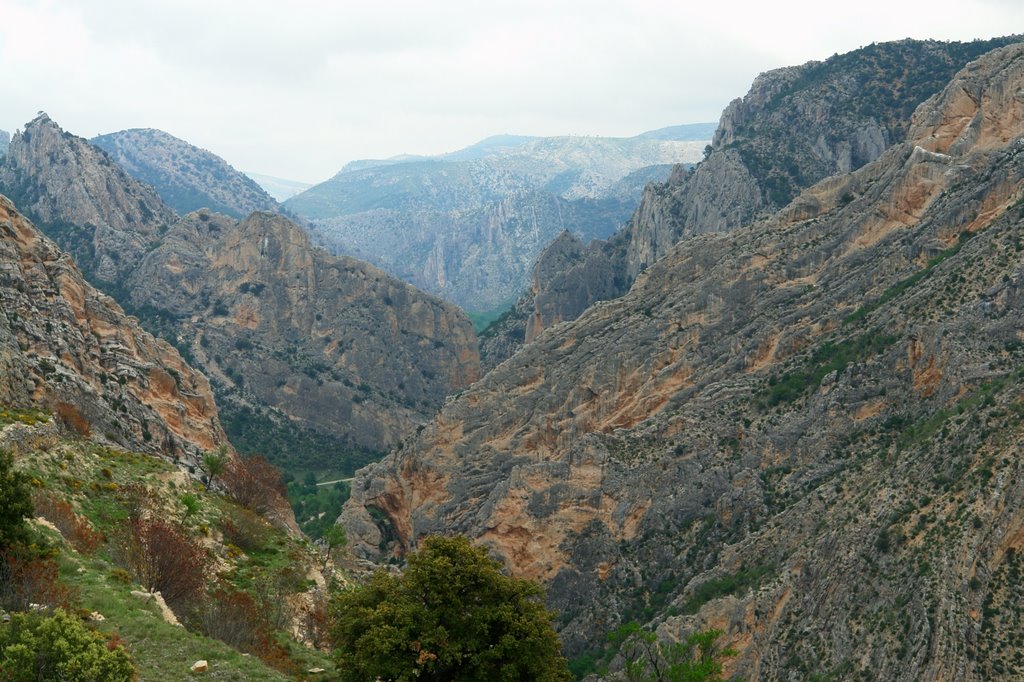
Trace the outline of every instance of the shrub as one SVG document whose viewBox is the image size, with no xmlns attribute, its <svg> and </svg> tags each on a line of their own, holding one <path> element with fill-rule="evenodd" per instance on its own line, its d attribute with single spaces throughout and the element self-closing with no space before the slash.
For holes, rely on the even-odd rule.
<svg viewBox="0 0 1024 682">
<path fill-rule="evenodd" d="M 31 516 L 33 512 L 29 482 L 29 478 L 25 473 L 15 470 L 13 466 L 13 456 L 8 450 L 0 450 L 0 553 L 13 545 L 25 543 L 28 538 L 28 529 L 24 519 Z"/>
<path fill-rule="evenodd" d="M 27 551 L 23 550 L 18 552 L 8 552 L 0 555 L 0 608 L 13 611 L 24 611 L 29 609 L 32 603 L 53 608 L 69 607 L 73 598 L 73 592 L 59 581 L 59 568 L 53 560 L 29 555 Z"/>
<path fill-rule="evenodd" d="M 120 682 L 134 679 L 135 673 L 131 660 L 124 648 L 116 642 L 108 643 L 102 635 L 86 627 L 81 621 L 62 610 L 57 610 L 52 616 L 46 617 L 36 614 L 13 614 L 10 624 L 0 628 L 0 678 L 14 682 L 27 682 L 57 680 L 69 682 Z"/>
<path fill-rule="evenodd" d="M 265 548 L 271 537 L 272 528 L 266 521 L 254 512 L 247 509 L 240 509 L 230 517 L 224 517 L 219 524 L 226 541 L 247 552 L 258 552 Z"/>
<path fill-rule="evenodd" d="M 281 471 L 260 455 L 243 458 L 235 458 L 225 468 L 223 482 L 230 496 L 242 506 L 261 514 L 271 510 L 289 506 L 285 498 L 285 489 Z"/>
<path fill-rule="evenodd" d="M 70 504 L 54 495 L 44 491 L 37 491 L 33 496 L 33 503 L 36 515 L 41 516 L 58 528 L 64 537 L 75 550 L 83 554 L 90 555 L 95 552 L 103 541 L 103 535 L 93 530 L 87 519 L 76 514 Z"/>
<path fill-rule="evenodd" d="M 191 621 L 204 635 L 224 642 L 240 651 L 255 655 L 268 665 L 287 673 L 293 673 L 294 664 L 286 651 L 276 640 L 266 616 L 266 612 L 252 596 L 227 584 L 220 584 L 210 592 L 202 605 L 192 611 Z"/>
<path fill-rule="evenodd" d="M 55 407 L 54 413 L 56 420 L 70 432 L 83 437 L 88 437 L 90 434 L 90 425 L 88 421 L 77 407 L 70 403 L 64 402 L 58 402 Z"/>
<path fill-rule="evenodd" d="M 201 543 L 192 540 L 179 526 L 156 519 L 135 517 L 129 519 L 112 544 L 115 561 L 131 573 L 137 582 L 150 590 L 160 592 L 170 607 L 177 612 L 184 612 L 196 601 L 201 594 L 205 581 L 204 575 L 208 560 L 206 549 Z"/>
</svg>

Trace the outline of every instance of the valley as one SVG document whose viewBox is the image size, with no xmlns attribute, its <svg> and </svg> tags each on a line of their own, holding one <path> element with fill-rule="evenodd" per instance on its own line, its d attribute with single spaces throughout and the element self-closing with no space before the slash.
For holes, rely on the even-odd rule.
<svg viewBox="0 0 1024 682">
<path fill-rule="evenodd" d="M 497 135 L 450 153 L 351 161 L 328 181 L 312 186 L 243 174 L 214 153 L 154 128 L 132 128 L 86 140 L 41 113 L 0 143 L 0 611 L 0 675 L 58 663 L 36 634 L 57 627 L 81 645 L 78 679 L 316 679 L 761 680 L 1014 680 L 1024 675 L 1019 579 L 1024 520 L 1024 41 L 1011 36 L 967 42 L 909 39 L 871 44 L 827 59 L 765 71 L 710 124 L 675 125 L 632 137 Z"/>
</svg>

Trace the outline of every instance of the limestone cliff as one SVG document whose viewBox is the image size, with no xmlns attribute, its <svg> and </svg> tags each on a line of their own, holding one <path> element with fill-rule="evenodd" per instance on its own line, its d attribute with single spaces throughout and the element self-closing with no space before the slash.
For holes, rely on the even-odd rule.
<svg viewBox="0 0 1024 682">
<path fill-rule="evenodd" d="M 156 244 L 160 236 L 176 219 L 174 213 L 164 205 L 152 188 L 136 181 L 121 170 L 106 154 L 83 139 L 65 132 L 45 114 L 41 113 L 11 140 L 9 151 L 0 162 L 0 191 L 7 195 L 20 210 L 45 229 L 54 240 L 74 257 L 76 262 L 92 278 L 114 284 L 139 263 L 146 252 Z"/>
<path fill-rule="evenodd" d="M 562 275 L 548 277 L 547 310 L 535 307 L 528 313 L 535 330 L 566 318 L 562 313 L 548 318 L 548 311 L 582 311 L 596 301 L 622 296 L 641 271 L 667 253 L 679 240 L 695 235 L 734 229 L 782 208 L 801 190 L 824 178 L 861 167 L 904 138 L 913 108 L 943 87 L 965 63 L 990 50 L 1017 40 L 1012 37 L 966 43 L 907 40 L 873 45 L 842 55 L 764 73 L 757 78 L 746 96 L 731 103 L 723 113 L 708 157 L 693 170 L 677 166 L 667 182 L 648 186 L 627 228 L 609 240 L 608 248 L 592 247 L 593 264 L 586 259 L 572 264 Z M 611 288 L 592 277 L 606 278 L 613 271 L 623 285 Z M 538 300 L 536 284 L 527 296 Z"/>
<path fill-rule="evenodd" d="M 907 137 L 858 170 L 815 184 L 777 215 L 743 228 L 685 239 L 643 272 L 627 295 L 592 306 L 577 319 L 550 328 L 455 399 L 415 439 L 358 475 L 343 517 L 354 549 L 366 556 L 401 554 L 429 532 L 466 533 L 503 558 L 512 573 L 545 581 L 570 656 L 595 646 L 623 619 L 640 619 L 670 638 L 695 628 L 721 627 L 739 654 L 729 669 L 744 679 L 787 680 L 811 679 L 964 680 L 1017 679 L 1024 671 L 1009 646 L 1021 628 L 1017 613 L 1024 493 L 1019 446 L 1024 432 L 1024 329 L 1020 314 L 1024 291 L 1024 45 L 996 50 L 969 65 L 915 112 Z"/>
<path fill-rule="evenodd" d="M 350 448 L 378 451 L 392 445 L 435 412 L 446 395 L 467 385 L 479 374 L 478 350 L 471 325 L 461 312 L 355 259 L 333 257 L 313 247 L 304 231 L 280 214 L 256 213 L 241 222 L 206 210 L 178 219 L 152 189 L 127 175 L 105 152 L 66 132 L 42 114 L 12 141 L 11 153 L 0 164 L 0 187 L 16 186 L 18 200 L 37 217 L 40 228 L 72 249 L 94 267 L 86 272 L 102 284 L 151 331 L 170 341 L 213 379 L 232 438 L 278 462 L 301 466 L 334 466 L 341 453 L 363 461 L 373 453 L 350 453 Z M 300 460 L 319 456 L 318 464 Z"/>
<path fill-rule="evenodd" d="M 378 450 L 395 445 L 404 433 L 433 414 L 446 395 L 467 386 L 478 377 L 479 363 L 472 325 L 461 311 L 405 284 L 358 260 L 333 256 L 312 247 L 305 232 L 289 220 L 273 213 L 255 213 L 241 222 L 205 211 L 190 214 L 171 229 L 128 280 L 132 306 L 170 320 L 175 333 L 189 348 L 198 365 L 233 391 L 235 398 L 278 408 L 294 422 L 337 436 L 353 444 Z"/>
<path fill-rule="evenodd" d="M 90 142 L 103 150 L 132 177 L 155 188 L 165 203 L 181 215 L 203 208 L 242 219 L 254 211 L 278 211 L 279 207 L 276 201 L 253 180 L 236 170 L 221 157 L 162 131 L 153 129 L 130 129 L 95 137 Z"/>
<path fill-rule="evenodd" d="M 133 449 L 159 454 L 194 467 L 201 452 L 226 443 L 207 378 L 190 368 L 173 348 L 142 330 L 135 319 L 127 316 L 113 300 L 90 286 L 70 258 L 18 213 L 8 198 L 0 196 L 0 346 L 0 404 L 25 407 L 32 406 L 56 413 L 72 430 Z"/>
</svg>

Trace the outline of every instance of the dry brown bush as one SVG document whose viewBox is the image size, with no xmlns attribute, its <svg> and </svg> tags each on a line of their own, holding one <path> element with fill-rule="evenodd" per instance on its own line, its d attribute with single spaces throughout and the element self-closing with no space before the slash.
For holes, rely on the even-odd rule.
<svg viewBox="0 0 1024 682">
<path fill-rule="evenodd" d="M 102 543 L 104 539 L 102 534 L 94 531 L 87 519 L 76 514 L 70 504 L 47 491 L 36 491 L 33 495 L 33 504 L 36 515 L 44 518 L 58 528 L 64 537 L 78 553 L 90 555 L 96 551 Z"/>
</svg>

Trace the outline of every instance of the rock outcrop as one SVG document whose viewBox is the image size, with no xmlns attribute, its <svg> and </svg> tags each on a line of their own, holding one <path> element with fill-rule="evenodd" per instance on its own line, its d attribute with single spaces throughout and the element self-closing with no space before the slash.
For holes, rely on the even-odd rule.
<svg viewBox="0 0 1024 682">
<path fill-rule="evenodd" d="M 227 443 L 207 378 L 191 368 L 172 347 L 148 334 L 111 299 L 88 284 L 72 260 L 19 213 L 6 197 L 0 197 L 0 360 L 0 404 L 49 410 L 71 430 L 136 450 L 155 453 L 195 467 L 201 452 Z"/>
<path fill-rule="evenodd" d="M 103 150 L 132 177 L 155 188 L 164 202 L 181 215 L 203 208 L 242 219 L 255 211 L 278 211 L 280 206 L 257 182 L 235 169 L 220 157 L 160 130 L 152 129 L 129 129 L 96 137 L 89 141 Z"/>
<path fill-rule="evenodd" d="M 65 250 L 69 252 L 90 278 L 113 284 L 135 268 L 149 249 L 156 245 L 161 234 L 178 219 L 163 203 L 152 188 L 133 179 L 121 170 L 106 154 L 83 139 L 65 132 L 44 113 L 40 114 L 12 139 L 8 152 L 0 163 L 0 191 L 9 197 L 21 211 L 38 224 Z"/>
<path fill-rule="evenodd" d="M 943 87 L 964 64 L 992 49 L 1014 42 L 1016 36 L 968 43 L 907 40 L 873 45 L 822 61 L 760 74 L 745 97 L 732 102 L 723 113 L 708 157 L 693 170 L 677 166 L 666 183 L 648 186 L 630 224 L 606 244 L 591 247 L 592 258 L 573 263 L 562 275 L 549 276 L 547 296 L 535 286 L 525 297 L 548 302 L 545 310 L 524 301 L 515 307 L 530 311 L 516 326 L 522 327 L 532 318 L 534 330 L 567 318 L 561 313 L 548 318 L 548 311 L 584 310 L 592 303 L 622 295 L 642 271 L 668 252 L 681 238 L 738 228 L 785 206 L 799 191 L 831 175 L 852 171 L 877 158 L 892 144 L 903 139 L 914 108 Z M 607 279 L 611 269 L 623 286 L 609 287 L 591 276 Z"/>
<path fill-rule="evenodd" d="M 127 281 L 133 307 L 167 319 L 198 365 L 244 400 L 278 408 L 294 422 L 336 436 L 361 447 L 379 450 L 395 445 L 405 432 L 429 418 L 448 394 L 468 386 L 480 374 L 476 340 L 470 322 L 461 311 L 353 258 L 335 257 L 311 246 L 307 233 L 286 218 L 274 213 L 255 213 L 241 222 L 205 211 L 190 214 L 170 230 Z"/>
<path fill-rule="evenodd" d="M 599 644 L 623 620 L 640 619 L 668 638 L 699 628 L 720 627 L 739 654 L 729 668 L 743 679 L 794 680 L 820 675 L 840 679 L 937 680 L 1016 679 L 1024 670 L 1007 645 L 1020 632 L 1016 604 L 1024 494 L 1019 445 L 1024 435 L 1024 330 L 1019 312 L 1024 298 L 1024 45 L 1012 45 L 975 60 L 916 111 L 906 139 L 858 170 L 816 183 L 775 216 L 740 229 L 686 239 L 642 272 L 627 295 L 592 306 L 576 319 L 550 328 L 445 406 L 430 426 L 383 461 L 359 471 L 343 516 L 353 548 L 367 558 L 400 555 L 428 533 L 465 533 L 503 558 L 511 573 L 545 581 L 570 656 Z"/>
</svg>

